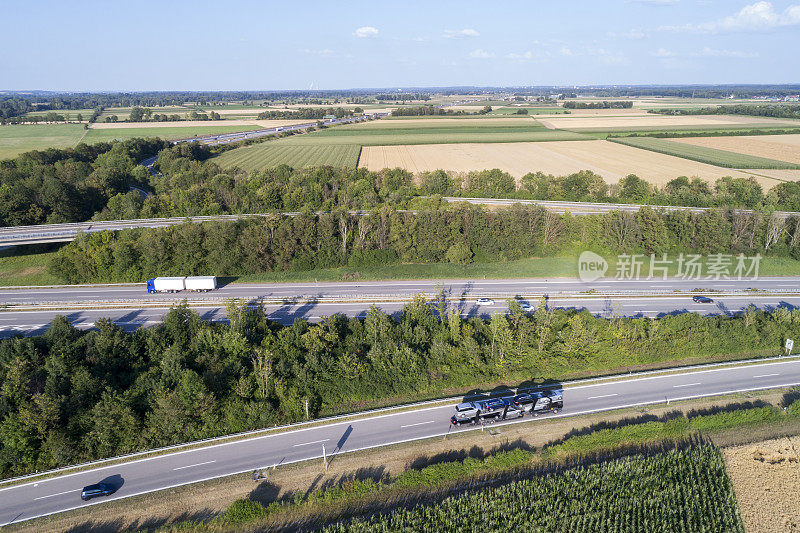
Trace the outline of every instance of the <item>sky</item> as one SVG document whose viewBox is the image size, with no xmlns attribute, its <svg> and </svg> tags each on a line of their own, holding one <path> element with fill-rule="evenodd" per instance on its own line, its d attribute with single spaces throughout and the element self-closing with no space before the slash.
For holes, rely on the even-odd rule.
<svg viewBox="0 0 800 533">
<path fill-rule="evenodd" d="M 458 0 L 385 2 L 373 1 L 187 1 L 1 0 L 3 20 L 0 42 L 0 90 L 124 91 L 161 90 L 257 90 L 472 86 L 778 83 L 800 83 L 800 0 L 775 1 L 699 0 L 574 0 L 567 2 L 534 0 L 497 2 Z"/>
</svg>

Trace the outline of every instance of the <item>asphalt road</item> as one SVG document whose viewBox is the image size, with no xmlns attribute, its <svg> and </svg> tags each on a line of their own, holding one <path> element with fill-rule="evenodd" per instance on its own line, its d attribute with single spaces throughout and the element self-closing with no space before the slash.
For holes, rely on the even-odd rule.
<svg viewBox="0 0 800 533">
<path fill-rule="evenodd" d="M 109 318 L 128 330 L 158 323 L 171 305 L 186 299 L 205 320 L 225 320 L 225 301 L 229 299 L 263 303 L 270 318 L 289 325 L 296 317 L 318 322 L 321 317 L 341 313 L 351 316 L 362 316 L 373 303 L 388 313 L 398 313 L 411 297 L 420 292 L 431 298 L 441 290 L 446 292 L 449 309 L 456 309 L 464 316 L 487 316 L 507 310 L 507 298 L 515 298 L 535 306 L 541 296 L 546 295 L 549 308 L 586 309 L 599 316 L 658 316 L 670 313 L 733 314 L 751 305 L 765 309 L 781 306 L 791 308 L 800 307 L 800 277 L 748 280 L 690 281 L 675 279 L 665 280 L 599 280 L 588 285 L 575 279 L 443 280 L 421 280 L 339 283 L 247 284 L 230 284 L 208 293 L 147 294 L 144 285 L 10 288 L 0 290 L 0 336 L 41 333 L 56 315 L 64 315 L 78 327 L 90 329 L 99 318 Z M 688 293 L 696 289 L 720 292 L 705 292 L 713 299 L 712 303 L 695 303 Z M 494 302 L 488 305 L 477 305 L 477 298 L 490 298 Z"/>
<path fill-rule="evenodd" d="M 757 296 L 744 295 L 715 297 L 711 303 L 694 303 L 690 296 L 670 296 L 643 298 L 637 297 L 601 297 L 549 298 L 548 308 L 585 309 L 598 316 L 658 317 L 664 314 L 694 312 L 705 315 L 728 315 L 740 312 L 749 306 L 767 310 L 783 307 L 791 309 L 800 308 L 800 295 L 784 296 Z M 91 329 L 100 318 L 107 318 L 128 331 L 159 324 L 170 308 L 166 306 L 158 305 L 154 307 L 126 307 L 110 309 L 84 309 L 10 310 L 0 311 L 0 338 L 19 333 L 26 335 L 42 334 L 51 322 L 58 315 L 66 316 L 73 325 L 81 329 Z M 317 322 L 327 315 L 342 314 L 352 317 L 364 317 L 371 303 L 337 302 L 299 302 L 280 304 L 268 304 L 264 306 L 268 318 L 289 326 L 296 318 Z M 494 313 L 507 311 L 506 301 L 495 299 L 492 305 L 477 305 L 473 299 L 449 304 L 448 309 L 457 309 L 463 318 L 479 316 L 487 319 Z M 191 306 L 205 321 L 227 321 L 225 306 L 218 304 Z M 374 302 L 384 312 L 398 316 L 406 302 Z M 521 299 L 535 307 L 537 300 Z"/>
<path fill-rule="evenodd" d="M 139 460 L 0 489 L 0 525 L 80 507 L 102 503 L 139 494 L 242 472 L 322 457 L 324 447 L 329 460 L 335 462 L 339 454 L 369 448 L 468 431 L 469 427 L 453 428 L 448 424 L 454 405 L 445 405 L 376 416 L 348 422 L 337 422 Z M 780 361 L 747 366 L 727 367 L 661 376 L 644 376 L 613 383 L 583 384 L 564 388 L 564 410 L 557 415 L 550 414 L 538 418 L 531 424 L 538 424 L 549 418 L 575 415 L 620 408 L 735 392 L 789 386 L 800 383 L 800 361 Z M 84 503 L 79 498 L 81 487 L 101 481 L 111 482 L 117 489 L 114 495 Z M 530 417 L 494 425 L 501 433 L 503 424 L 530 422 Z"/>
</svg>

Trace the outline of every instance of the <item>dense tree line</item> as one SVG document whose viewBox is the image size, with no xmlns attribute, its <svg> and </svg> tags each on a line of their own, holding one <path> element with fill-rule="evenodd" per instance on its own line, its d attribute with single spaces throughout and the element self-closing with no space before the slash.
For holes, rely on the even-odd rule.
<svg viewBox="0 0 800 533">
<path fill-rule="evenodd" d="M 396 109 L 392 111 L 392 116 L 435 116 L 483 115 L 492 111 L 491 106 L 485 106 L 476 112 L 466 111 L 462 109 L 456 110 L 438 106 L 428 105 L 422 106 L 411 106 Z"/>
<path fill-rule="evenodd" d="M 333 108 L 304 108 L 289 110 L 267 110 L 259 114 L 257 118 L 261 120 L 272 119 L 322 119 L 329 115 L 341 118 L 353 116 L 354 114 L 364 112 L 359 107 L 352 110 L 339 107 Z"/>
<path fill-rule="evenodd" d="M 620 212 L 576 217 L 551 213 L 539 207 L 517 205 L 508 209 L 490 211 L 466 203 L 437 209 L 421 209 L 415 214 L 394 210 L 385 206 L 361 217 L 341 210 L 316 214 L 307 211 L 296 216 L 279 215 L 254 217 L 236 222 L 189 223 L 165 228 L 84 234 L 59 250 L 49 266 L 50 272 L 69 283 L 100 282 L 140 282 L 157 275 L 204 275 L 230 276 L 276 271 L 297 271 L 344 266 L 357 268 L 399 263 L 453 263 L 488 262 L 565 254 L 590 248 L 607 254 L 628 253 L 727 253 L 759 254 L 800 258 L 800 230 L 798 220 L 721 210 L 702 213 L 662 212 L 646 207 L 636 213 Z"/>
<path fill-rule="evenodd" d="M 106 206 L 110 198 L 128 193 L 131 186 L 149 187 L 149 173 L 145 168 L 138 165 L 138 161 L 155 154 L 169 146 L 168 142 L 157 139 L 134 139 L 119 143 L 101 143 L 90 146 L 82 143 L 72 149 L 31 151 L 9 160 L 0 161 L 0 225 L 9 226 L 80 221 L 86 220 Z"/>
<path fill-rule="evenodd" d="M 596 318 L 585 312 L 550 310 L 543 305 L 527 315 L 512 301 L 509 314 L 497 314 L 488 319 L 460 317 L 455 304 L 440 298 L 437 311 L 419 297 L 393 317 L 373 307 L 362 320 L 332 315 L 314 326 L 300 319 L 288 327 L 269 321 L 261 310 L 229 305 L 230 325 L 206 323 L 183 305 L 172 309 L 159 326 L 128 332 L 102 320 L 95 331 L 83 332 L 72 328 L 64 317 L 56 319 L 42 337 L 0 339 L 0 476 L 4 477 L 153 447 L 301 420 L 306 400 L 314 417 L 400 397 L 413 398 L 504 381 L 509 385 L 651 362 L 728 354 L 774 353 L 785 339 L 800 335 L 800 314 L 781 308 L 771 313 L 750 310 L 737 317 L 703 317 L 691 313 L 654 319 Z"/>
<path fill-rule="evenodd" d="M 426 172 L 416 176 L 402 169 L 386 169 L 378 172 L 356 169 L 322 167 L 318 168 L 292 169 L 286 166 L 248 173 L 235 169 L 221 169 L 211 156 L 228 146 L 210 148 L 196 143 L 184 143 L 174 146 L 159 140 L 134 140 L 121 143 L 105 143 L 91 147 L 80 145 L 74 149 L 34 151 L 0 163 L 0 224 L 9 225 L 83 221 L 89 219 L 111 219 L 206 215 L 279 211 L 350 209 L 372 209 L 385 204 L 399 208 L 415 207 L 421 200 L 415 197 L 434 195 L 631 203 L 716 207 L 727 206 L 800 211 L 800 185 L 785 181 L 765 193 L 753 179 L 722 177 L 713 185 L 697 178 L 676 177 L 660 189 L 633 175 L 626 177 L 616 185 L 608 185 L 602 177 L 589 171 L 581 171 L 563 177 L 531 172 L 518 180 L 498 169 L 460 173 L 442 171 Z M 135 163 L 160 150 L 157 174 L 151 175 Z M 139 192 L 130 192 L 130 185 L 152 192 L 145 200 Z"/>
<path fill-rule="evenodd" d="M 430 94 L 401 92 L 399 93 L 389 93 L 391 94 L 384 93 L 375 95 L 375 99 L 379 101 L 390 101 L 394 102 L 398 101 L 402 102 L 407 101 L 427 101 L 431 99 Z"/>
<path fill-rule="evenodd" d="M 566 109 L 628 109 L 633 107 L 633 101 L 627 100 L 629 101 L 614 101 L 592 102 L 586 102 L 568 101 L 564 102 L 563 107 Z"/>
<path fill-rule="evenodd" d="M 724 105 L 713 107 L 706 107 L 699 109 L 659 109 L 649 110 L 650 113 L 674 115 L 722 115 L 727 114 L 796 119 L 800 118 L 800 105 L 784 104 L 785 105 L 765 104 L 737 104 L 735 105 Z"/>
</svg>

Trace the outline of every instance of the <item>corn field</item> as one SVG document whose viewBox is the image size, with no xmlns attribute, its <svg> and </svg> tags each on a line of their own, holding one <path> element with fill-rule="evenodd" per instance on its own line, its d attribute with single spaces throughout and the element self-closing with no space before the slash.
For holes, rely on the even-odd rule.
<svg viewBox="0 0 800 533">
<path fill-rule="evenodd" d="M 518 531 L 554 532 L 684 532 L 688 533 L 745 532 L 731 482 L 726 473 L 721 453 L 715 447 L 703 446 L 698 448 L 672 451 L 648 457 L 642 455 L 629 457 L 491 488 L 466 492 L 446 499 L 437 505 L 423 505 L 407 510 L 397 510 L 375 517 L 337 524 L 324 529 L 326 533 L 353 532 L 437 532 L 450 531 L 483 532 Z"/>
</svg>

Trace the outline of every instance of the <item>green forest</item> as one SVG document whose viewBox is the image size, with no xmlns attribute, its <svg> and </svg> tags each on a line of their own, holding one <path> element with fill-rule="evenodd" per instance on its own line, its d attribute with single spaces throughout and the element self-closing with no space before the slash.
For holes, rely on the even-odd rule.
<svg viewBox="0 0 800 533">
<path fill-rule="evenodd" d="M 597 318 L 586 312 L 548 309 L 542 301 L 534 313 L 524 313 L 516 302 L 509 302 L 509 314 L 466 318 L 442 295 L 433 307 L 419 296 L 393 317 L 372 306 L 364 319 L 333 315 L 314 325 L 300 319 L 287 326 L 269 320 L 261 309 L 231 302 L 228 311 L 230 324 L 206 322 L 185 306 L 174 307 L 159 325 L 127 332 L 105 320 L 93 331 L 73 329 L 66 318 L 57 318 L 41 337 L 0 339 L 0 475 L 4 477 L 160 446 L 302 420 L 307 400 L 312 418 L 420 398 L 439 397 L 486 386 L 532 384 L 627 367 L 694 358 L 771 356 L 785 340 L 800 335 L 800 312 L 779 308 L 772 312 L 750 309 L 737 316 L 670 315 L 659 318 Z"/>
</svg>

